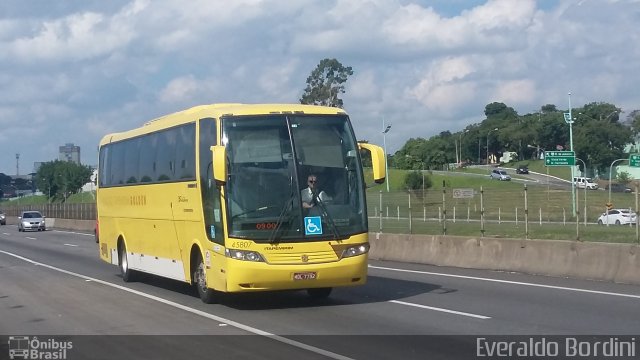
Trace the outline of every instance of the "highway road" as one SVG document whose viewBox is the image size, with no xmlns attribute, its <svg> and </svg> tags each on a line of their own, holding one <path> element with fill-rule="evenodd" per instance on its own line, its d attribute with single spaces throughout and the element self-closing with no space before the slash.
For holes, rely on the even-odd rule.
<svg viewBox="0 0 640 360">
<path fill-rule="evenodd" d="M 422 359 L 477 358 L 478 339 L 498 335 L 505 339 L 520 335 L 524 338 L 558 335 L 563 339 L 577 335 L 601 335 L 606 338 L 625 335 L 638 335 L 640 328 L 640 286 L 512 273 L 377 261 L 370 261 L 369 282 L 363 287 L 335 289 L 328 301 L 309 300 L 305 292 L 280 292 L 224 296 L 220 304 L 205 305 L 190 287 L 181 283 L 149 276 L 137 283 L 123 283 L 117 268 L 98 259 L 97 247 L 91 234 L 57 231 L 19 233 L 14 226 L 1 226 L 0 231 L 0 336 L 0 359 L 7 356 L 7 336 L 23 335 L 71 339 L 79 344 L 68 350 L 68 358 L 117 359 L 152 358 L 190 358 L 201 355 L 213 359 L 390 359 Z"/>
</svg>

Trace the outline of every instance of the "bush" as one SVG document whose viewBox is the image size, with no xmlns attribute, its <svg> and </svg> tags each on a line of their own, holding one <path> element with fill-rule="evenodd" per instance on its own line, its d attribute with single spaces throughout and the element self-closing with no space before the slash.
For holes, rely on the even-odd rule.
<svg viewBox="0 0 640 360">
<path fill-rule="evenodd" d="M 432 182 L 429 176 L 425 175 L 418 171 L 409 172 L 405 175 L 404 184 L 404 188 L 408 190 L 419 190 L 423 189 L 423 184 L 425 189 L 432 187 Z M 423 183 L 424 178 L 424 184 Z"/>
<path fill-rule="evenodd" d="M 626 185 L 632 180 L 631 175 L 627 172 L 623 172 L 625 171 L 618 173 L 617 178 L 618 182 L 622 184 Z"/>
</svg>

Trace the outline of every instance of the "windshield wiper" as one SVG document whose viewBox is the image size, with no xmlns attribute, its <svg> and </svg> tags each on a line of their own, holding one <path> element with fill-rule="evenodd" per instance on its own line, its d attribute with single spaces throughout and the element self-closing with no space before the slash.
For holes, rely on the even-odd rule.
<svg viewBox="0 0 640 360">
<path fill-rule="evenodd" d="M 293 201 L 295 200 L 295 194 L 293 186 L 293 180 L 294 179 L 290 178 L 290 197 L 286 201 L 278 217 L 275 228 L 274 228 L 269 237 L 268 242 L 272 243 L 276 241 L 278 232 L 279 232 L 286 214 L 290 213 L 290 209 L 291 209 L 293 205 Z"/>
<path fill-rule="evenodd" d="M 259 207 L 254 209 L 243 212 L 232 216 L 232 219 L 235 219 L 241 216 L 249 214 L 266 210 L 276 207 L 272 205 L 268 205 L 268 206 Z"/>
<path fill-rule="evenodd" d="M 334 239 L 338 239 L 342 238 L 335 224 L 333 219 L 327 210 L 326 206 L 322 200 L 318 198 L 318 194 L 314 192 L 313 193 L 312 203 L 314 203 L 319 206 L 319 207 L 321 211 L 321 215 L 326 219 L 327 219 L 327 223 L 329 224 L 334 237 Z"/>
</svg>

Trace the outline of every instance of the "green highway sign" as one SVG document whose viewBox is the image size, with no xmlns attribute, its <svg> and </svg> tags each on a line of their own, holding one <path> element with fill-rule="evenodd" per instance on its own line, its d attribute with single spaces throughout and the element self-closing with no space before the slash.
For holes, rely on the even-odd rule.
<svg viewBox="0 0 640 360">
<path fill-rule="evenodd" d="M 630 154 L 629 163 L 631 168 L 632 167 L 640 167 L 640 154 Z"/>
<path fill-rule="evenodd" d="M 575 166 L 576 161 L 575 158 L 575 151 L 545 151 L 545 166 Z"/>
</svg>

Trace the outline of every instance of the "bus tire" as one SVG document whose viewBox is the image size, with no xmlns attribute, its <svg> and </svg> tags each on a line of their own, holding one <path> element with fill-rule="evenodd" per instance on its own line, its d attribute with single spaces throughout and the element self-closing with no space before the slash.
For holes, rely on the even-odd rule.
<svg viewBox="0 0 640 360">
<path fill-rule="evenodd" d="M 196 266 L 193 273 L 193 282 L 197 289 L 200 298 L 204 303 L 208 304 L 217 303 L 217 298 L 216 291 L 208 287 L 206 280 L 206 272 L 204 263 L 201 256 L 198 256 Z"/>
<path fill-rule="evenodd" d="M 136 277 L 136 272 L 130 269 L 127 254 L 126 247 L 123 242 L 119 247 L 119 253 L 118 262 L 122 277 L 125 282 L 134 282 Z"/>
<path fill-rule="evenodd" d="M 324 288 L 311 288 L 307 289 L 307 292 L 309 296 L 313 299 L 324 299 L 328 298 L 332 291 L 332 287 L 328 287 Z"/>
</svg>

